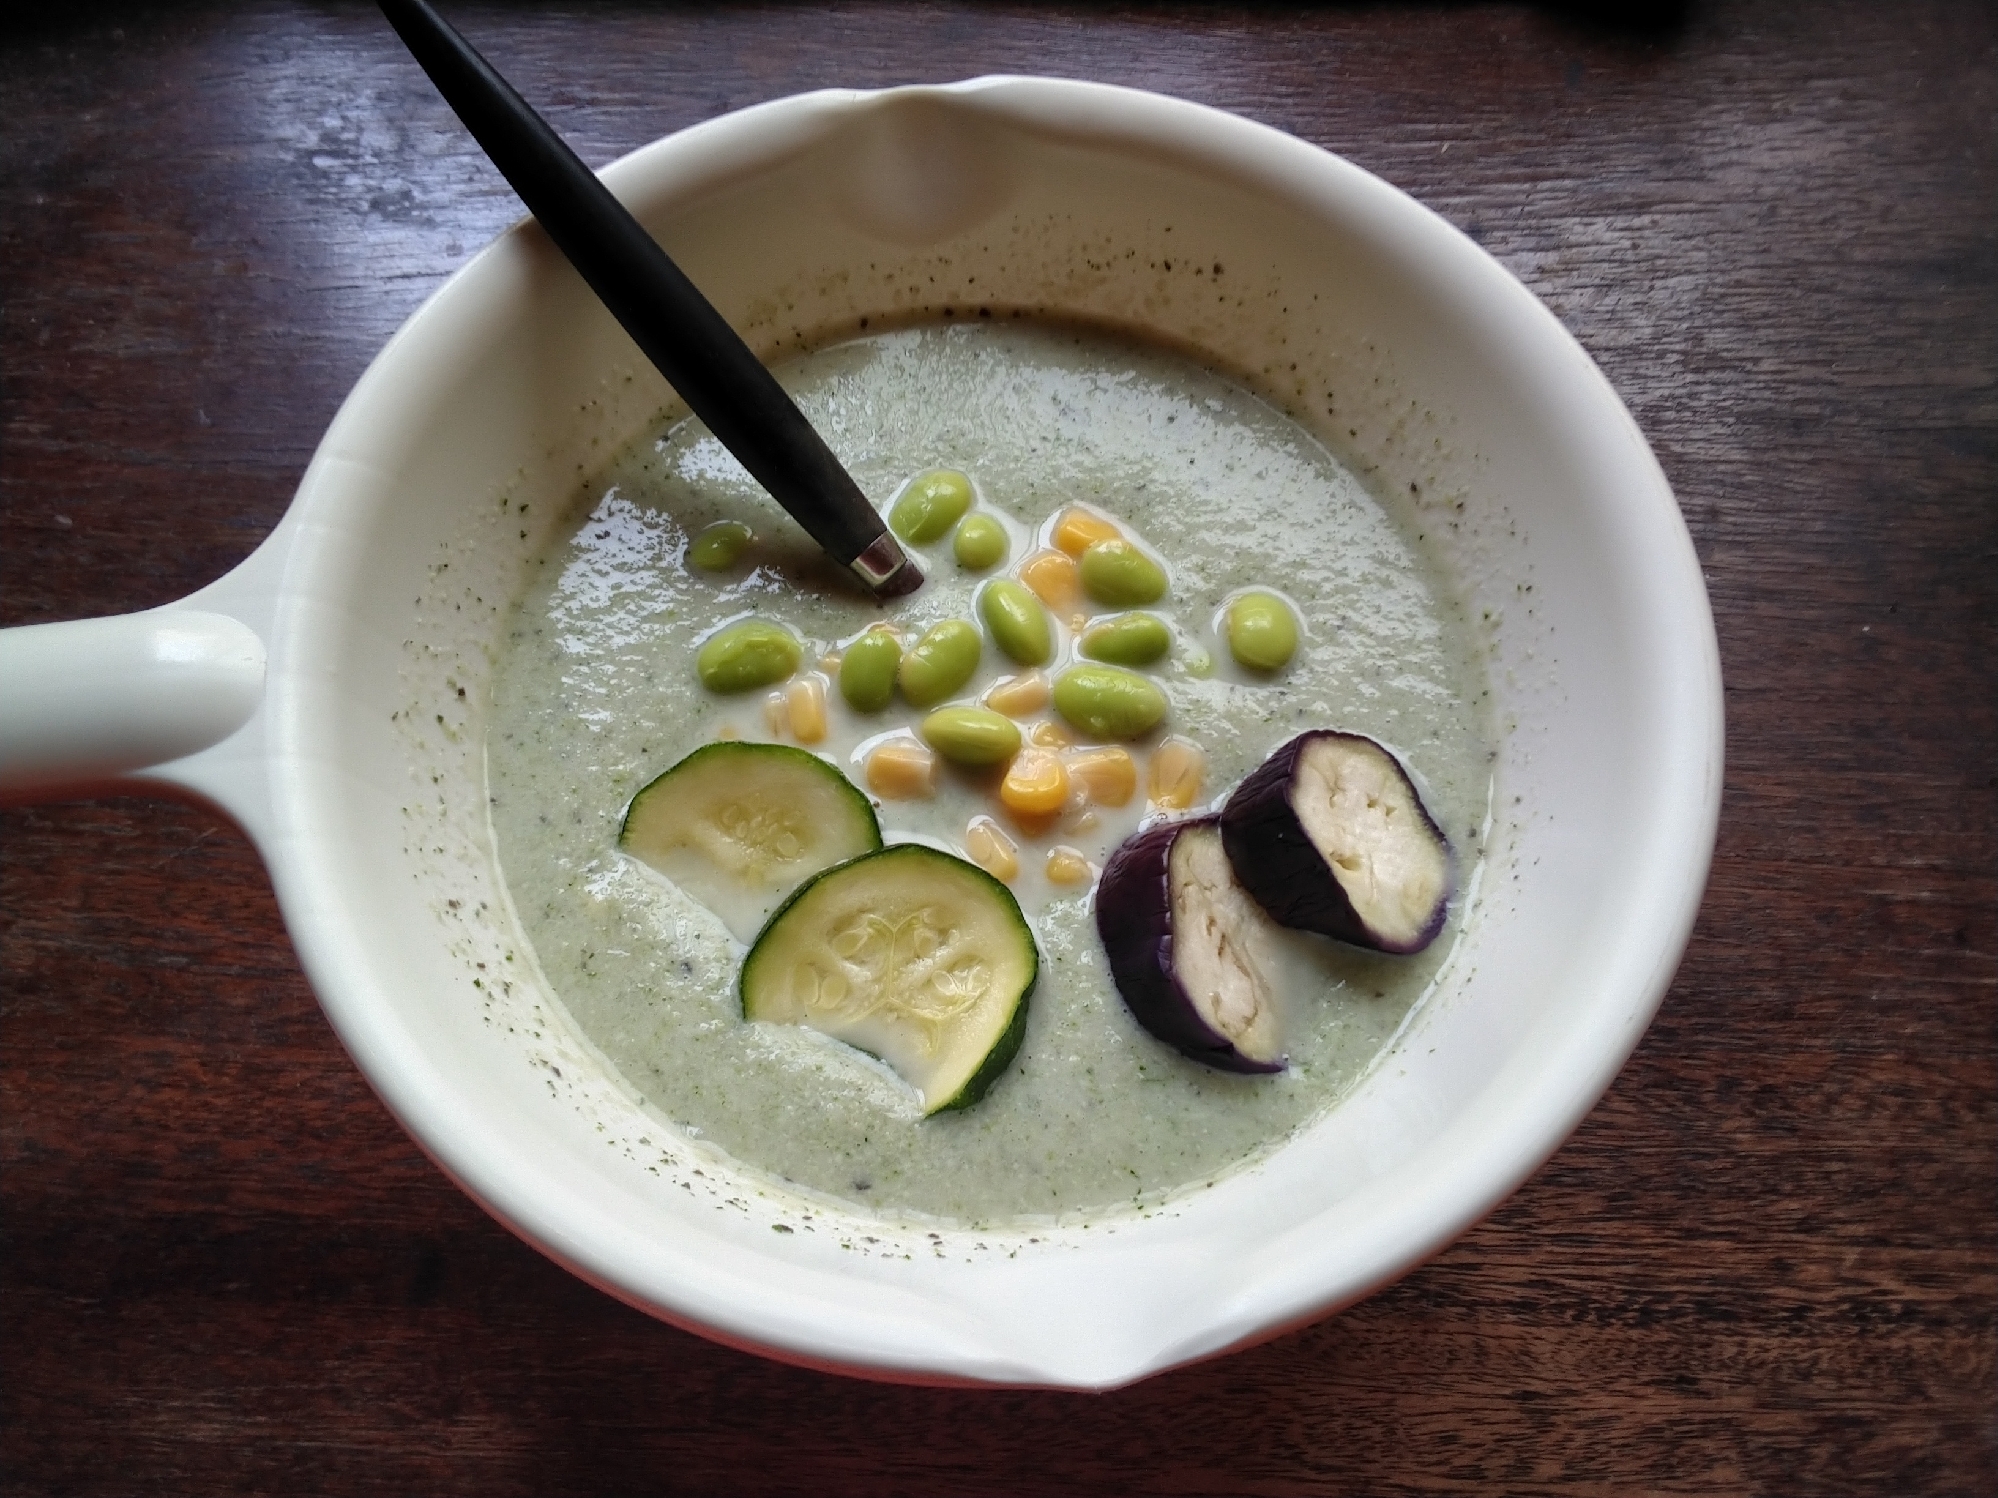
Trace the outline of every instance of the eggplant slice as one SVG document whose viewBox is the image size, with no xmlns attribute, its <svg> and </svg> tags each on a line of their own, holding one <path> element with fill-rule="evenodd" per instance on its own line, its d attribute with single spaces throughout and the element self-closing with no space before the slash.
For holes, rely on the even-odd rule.
<svg viewBox="0 0 1998 1498">
<path fill-rule="evenodd" d="M 1129 837 L 1109 859 L 1096 894 L 1095 915 L 1115 983 L 1135 1018 L 1151 1033 L 1193 1059 L 1221 1069 L 1246 1073 L 1271 1073 L 1283 1070 L 1282 1038 L 1268 973 L 1267 919 L 1232 875 L 1216 817 L 1158 823 Z"/>
<path fill-rule="evenodd" d="M 1318 932 L 1355 945 L 1395 954 L 1410 954 L 1428 946 L 1443 926 L 1453 885 L 1452 858 L 1447 840 L 1394 754 L 1364 735 L 1317 729 L 1300 735 L 1272 754 L 1230 797 L 1220 815 L 1224 845 L 1236 876 L 1272 918 L 1284 926 Z"/>
</svg>

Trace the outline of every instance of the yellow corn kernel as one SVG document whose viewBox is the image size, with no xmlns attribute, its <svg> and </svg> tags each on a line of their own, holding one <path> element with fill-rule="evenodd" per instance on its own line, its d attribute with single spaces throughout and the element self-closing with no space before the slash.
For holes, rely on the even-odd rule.
<svg viewBox="0 0 1998 1498">
<path fill-rule="evenodd" d="M 1022 675 L 1005 677 L 993 685 L 984 696 L 984 705 L 1009 717 L 1023 718 L 1046 707 L 1051 697 L 1050 683 L 1041 671 L 1033 671 Z"/>
<path fill-rule="evenodd" d="M 1069 792 L 1069 777 L 1058 756 L 1045 749 L 1029 747 L 1021 750 L 1009 766 L 1000 788 L 1000 800 L 1010 810 L 1025 817 L 1046 817 L 1059 812 L 1066 803 Z"/>
<path fill-rule="evenodd" d="M 965 840 L 966 851 L 971 860 L 999 880 L 1010 883 L 1017 876 L 1019 869 L 1017 846 L 990 816 L 979 815 L 972 818 L 967 828 Z"/>
<path fill-rule="evenodd" d="M 764 700 L 763 707 L 764 721 L 769 734 L 774 738 L 783 734 L 786 722 L 786 696 L 783 690 L 770 692 Z"/>
<path fill-rule="evenodd" d="M 835 651 L 830 651 L 820 657 L 819 668 L 829 680 L 836 679 L 842 658 L 841 652 Z"/>
<path fill-rule="evenodd" d="M 1090 545 L 1100 541 L 1122 539 L 1121 530 L 1109 520 L 1079 507 L 1070 507 L 1062 513 L 1052 530 L 1051 539 L 1055 546 L 1072 557 L 1079 557 Z"/>
<path fill-rule="evenodd" d="M 1047 856 L 1045 867 L 1046 876 L 1051 884 L 1063 886 L 1072 886 L 1088 883 L 1093 872 L 1087 859 L 1079 850 L 1063 845 L 1052 849 Z"/>
<path fill-rule="evenodd" d="M 1041 748 L 1057 749 L 1070 747 L 1073 741 L 1059 725 L 1051 721 L 1043 721 L 1033 725 L 1028 732 L 1027 738 L 1030 743 Z"/>
<path fill-rule="evenodd" d="M 1022 563 L 1017 576 L 1049 609 L 1064 609 L 1080 596 L 1079 569 L 1075 559 L 1064 552 L 1056 550 L 1043 550 L 1035 553 Z"/>
<path fill-rule="evenodd" d="M 1199 746 L 1183 738 L 1169 736 L 1151 757 L 1148 779 L 1150 802 L 1165 809 L 1183 810 L 1193 805 L 1202 789 L 1206 767 L 1206 756 Z"/>
<path fill-rule="evenodd" d="M 814 744 L 824 740 L 827 728 L 826 695 L 826 679 L 816 673 L 808 673 L 792 681 L 785 692 L 786 715 L 791 734 L 802 744 Z"/>
<path fill-rule="evenodd" d="M 928 747 L 915 741 L 897 739 L 880 744 L 867 757 L 864 776 L 871 791 L 885 799 L 903 800 L 928 798 L 934 795 L 937 759 Z"/>
<path fill-rule="evenodd" d="M 1084 790 L 1092 802 L 1112 807 L 1123 807 L 1131 798 L 1137 786 L 1137 771 L 1135 763 L 1128 751 L 1119 746 L 1103 746 L 1078 750 L 1064 757 L 1065 766 L 1073 780 Z"/>
</svg>

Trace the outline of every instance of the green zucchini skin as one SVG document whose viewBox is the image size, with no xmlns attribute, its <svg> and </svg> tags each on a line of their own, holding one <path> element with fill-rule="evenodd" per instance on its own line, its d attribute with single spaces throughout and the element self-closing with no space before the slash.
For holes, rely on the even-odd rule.
<svg viewBox="0 0 1998 1498">
<path fill-rule="evenodd" d="M 1028 1013 L 1028 999 L 1032 984 L 1015 1007 L 1012 1020 L 988 1054 L 985 1063 L 964 1084 L 954 1096 L 933 1109 L 933 1113 L 964 1110 L 979 1102 L 991 1087 L 1008 1070 L 1024 1042 Z"/>
<path fill-rule="evenodd" d="M 1012 1064 L 1024 1039 L 1029 998 L 1038 981 L 1040 953 L 1011 890 L 980 867 L 924 844 L 896 844 L 825 870 L 801 885 L 767 922 L 742 965 L 737 991 L 745 1020 L 806 1024 L 881 1059 L 922 1095 L 926 1115 L 976 1104 Z M 951 1038 L 934 1068 L 911 1054 L 927 1017 L 902 1014 L 893 1000 L 862 992 L 838 946 L 873 941 L 875 927 L 886 932 L 891 965 L 900 933 L 940 903 L 957 908 L 945 921 L 981 926 L 968 941 L 967 957 L 992 966 L 993 998 L 975 1000 L 970 1012 L 945 1017 Z M 798 997 L 798 985 L 806 974 L 819 990 L 838 985 L 832 1005 L 816 1006 Z M 928 923 L 934 951 L 952 953 L 957 923 L 940 934 Z M 850 983 L 860 1000 L 858 1016 L 839 1012 Z M 935 969 L 924 976 L 936 985 Z M 859 927 L 873 918 L 865 936 Z"/>
</svg>

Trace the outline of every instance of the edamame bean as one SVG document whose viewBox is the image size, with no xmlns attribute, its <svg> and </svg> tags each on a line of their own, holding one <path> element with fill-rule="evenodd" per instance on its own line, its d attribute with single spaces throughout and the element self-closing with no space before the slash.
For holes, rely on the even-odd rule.
<svg viewBox="0 0 1998 1498">
<path fill-rule="evenodd" d="M 923 720 L 919 731 L 922 738 L 944 759 L 969 767 L 990 767 L 1007 762 L 1019 751 L 1022 737 L 1017 726 L 999 713 L 980 707 L 945 707 L 932 712 Z"/>
<path fill-rule="evenodd" d="M 967 620 L 949 619 L 932 626 L 902 657 L 897 678 L 904 696 L 914 707 L 929 707 L 950 696 L 967 682 L 976 668 L 983 648 L 977 628 Z"/>
<path fill-rule="evenodd" d="M 803 647 L 793 632 L 776 622 L 752 617 L 728 626 L 713 635 L 698 651 L 696 667 L 699 679 L 708 690 L 722 694 L 738 693 L 777 683 L 791 676 L 799 665 Z"/>
<path fill-rule="evenodd" d="M 1051 658 L 1053 645 L 1052 628 L 1046 609 L 1028 588 L 1010 579 L 1000 579 L 988 583 L 979 594 L 978 611 L 998 647 L 1016 663 L 1027 666 L 1042 666 Z"/>
<path fill-rule="evenodd" d="M 1159 565 L 1128 540 L 1106 540 L 1093 543 L 1083 552 L 1079 565 L 1081 585 L 1086 594 L 1094 600 L 1115 607 L 1134 607 L 1154 603 L 1166 594 L 1168 580 Z"/>
<path fill-rule="evenodd" d="M 983 514 L 973 514 L 966 517 L 959 526 L 953 539 L 953 552 L 959 566 L 968 571 L 984 571 L 1004 561 L 1010 549 L 1010 540 L 1004 528 L 995 517 Z"/>
<path fill-rule="evenodd" d="M 969 477 L 955 470 L 937 469 L 925 473 L 912 480 L 891 510 L 890 525 L 898 536 L 913 544 L 927 544 L 949 533 L 972 505 L 973 493 Z"/>
<path fill-rule="evenodd" d="M 1058 678 L 1053 689 L 1053 702 L 1060 715 L 1074 726 L 1100 739 L 1135 739 L 1147 733 L 1164 718 L 1167 708 L 1166 697 L 1157 685 L 1136 673 L 1110 665 L 1087 665 L 1072 667 Z"/>
<path fill-rule="evenodd" d="M 1148 665 L 1164 656 L 1171 649 L 1172 635 L 1166 623 L 1153 614 L 1129 613 L 1091 624 L 1079 641 L 1080 654 L 1091 659 L 1129 666 Z"/>
<path fill-rule="evenodd" d="M 875 628 L 869 630 L 847 647 L 841 658 L 838 683 L 843 698 L 856 711 L 866 713 L 878 712 L 887 707 L 892 699 L 902 651 L 898 638 L 885 629 Z"/>
<path fill-rule="evenodd" d="M 713 523 L 698 533 L 689 544 L 687 558 L 688 564 L 702 571 L 722 571 L 734 566 L 754 540 L 754 534 L 748 526 L 740 521 L 726 520 Z"/>
<path fill-rule="evenodd" d="M 1252 591 L 1239 596 L 1228 607 L 1225 620 L 1225 634 L 1234 659 L 1244 667 L 1264 673 L 1274 673 L 1288 663 L 1297 647 L 1297 623 L 1291 609 L 1282 599 L 1268 592 Z"/>
</svg>

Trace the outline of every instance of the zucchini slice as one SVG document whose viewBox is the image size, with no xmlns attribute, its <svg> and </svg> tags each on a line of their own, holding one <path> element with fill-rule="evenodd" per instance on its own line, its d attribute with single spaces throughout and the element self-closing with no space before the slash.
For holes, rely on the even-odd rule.
<svg viewBox="0 0 1998 1498">
<path fill-rule="evenodd" d="M 869 800 L 832 765 L 805 750 L 778 744 L 725 741 L 698 748 L 640 790 L 627 810 L 618 839 L 619 848 L 660 872 L 721 918 L 738 940 L 751 941 L 772 911 L 804 878 L 882 846 L 878 822 Z"/>
<path fill-rule="evenodd" d="M 973 1104 L 1009 1065 L 1024 1036 L 1028 997 L 1038 977 L 1038 948 L 1015 899 L 1005 885 L 971 863 L 920 844 L 898 844 L 827 870 L 799 889 L 768 923 L 745 959 L 740 981 L 743 1012 L 748 1020 L 805 1025 L 880 1058 L 919 1092 L 926 1115 Z"/>
</svg>

